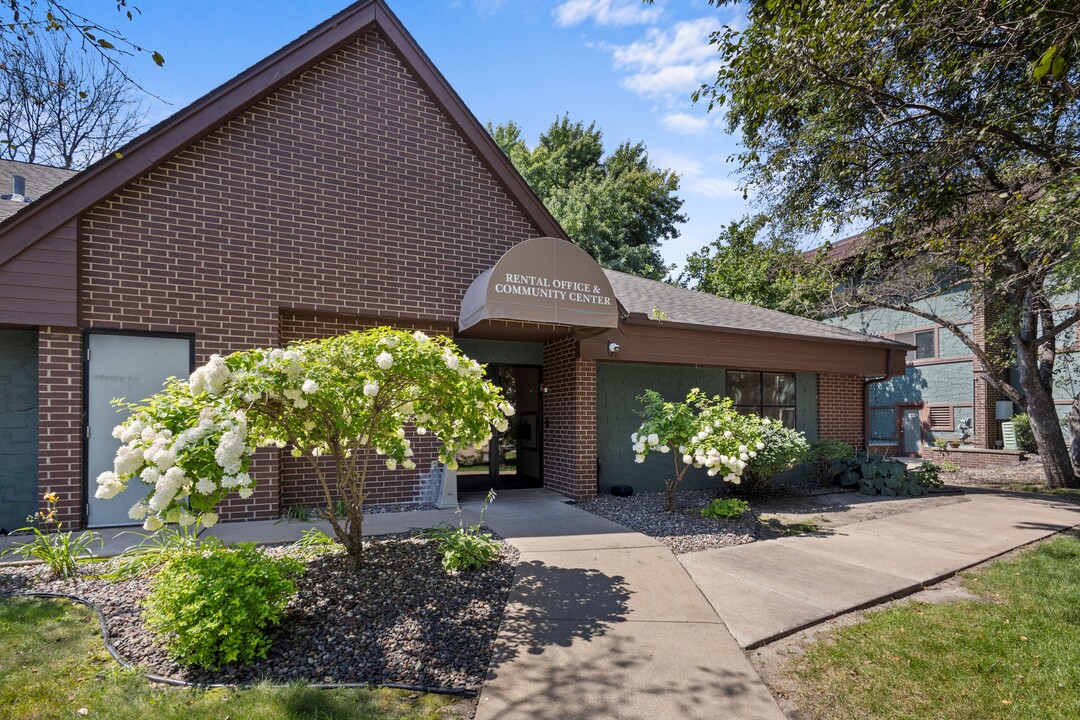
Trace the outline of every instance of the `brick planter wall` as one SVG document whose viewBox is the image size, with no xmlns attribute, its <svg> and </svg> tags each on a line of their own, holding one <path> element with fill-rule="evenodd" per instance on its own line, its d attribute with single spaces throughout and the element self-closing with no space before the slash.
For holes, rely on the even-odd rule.
<svg viewBox="0 0 1080 720">
<path fill-rule="evenodd" d="M 991 468 L 1013 466 L 1025 461 L 1028 457 L 1025 452 L 1019 451 L 973 448 L 940 449 L 936 448 L 924 448 L 924 457 L 935 462 L 949 462 L 962 468 L 974 469 Z"/>
</svg>

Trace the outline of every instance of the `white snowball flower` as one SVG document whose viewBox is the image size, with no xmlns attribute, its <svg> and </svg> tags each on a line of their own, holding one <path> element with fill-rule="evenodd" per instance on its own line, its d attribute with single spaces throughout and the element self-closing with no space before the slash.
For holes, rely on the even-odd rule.
<svg viewBox="0 0 1080 720">
<path fill-rule="evenodd" d="M 413 332 L 413 338 L 418 342 L 425 342 L 429 340 L 429 336 L 424 333 L 420 331 Z"/>
<path fill-rule="evenodd" d="M 741 453 L 745 453 L 748 451 L 748 447 L 745 445 L 739 445 L 738 452 Z"/>
<path fill-rule="evenodd" d="M 141 520 L 145 518 L 149 511 L 149 507 L 140 501 L 129 510 L 129 518 L 133 520 Z"/>
<path fill-rule="evenodd" d="M 460 369 L 460 361 L 459 357 L 449 350 L 445 350 L 443 356 L 444 361 L 448 368 L 456 371 Z"/>
<path fill-rule="evenodd" d="M 319 389 L 319 385 L 313 380 L 307 378 L 302 385 L 301 389 L 304 394 L 313 394 Z"/>
<path fill-rule="evenodd" d="M 253 489 L 249 487 L 242 487 L 238 492 L 239 496 L 244 499 L 249 498 L 253 493 Z"/>
<path fill-rule="evenodd" d="M 660 441 L 659 436 L 655 433 L 653 433 L 648 436 L 647 441 L 650 446 L 654 446 L 658 445 Z"/>
<path fill-rule="evenodd" d="M 495 427 L 500 433 L 506 431 L 508 427 L 508 421 L 504 418 L 500 418 L 493 423 Z"/>
<path fill-rule="evenodd" d="M 393 365 L 394 359 L 391 353 L 384 351 L 376 357 L 376 363 L 379 368 L 384 370 L 388 369 Z"/>
<path fill-rule="evenodd" d="M 196 484 L 196 489 L 200 494 L 209 495 L 213 493 L 217 490 L 216 484 L 208 478 L 201 478 Z"/>
<path fill-rule="evenodd" d="M 123 424 L 115 426 L 112 432 L 112 437 L 116 439 L 121 439 L 126 430 Z"/>
<path fill-rule="evenodd" d="M 639 436 L 637 432 L 636 432 L 631 435 L 631 439 L 632 443 L 637 443 L 639 439 Z"/>
<path fill-rule="evenodd" d="M 684 464 L 688 465 L 692 464 L 694 459 L 691 455 L 687 454 L 683 454 L 682 460 Z"/>
<path fill-rule="evenodd" d="M 117 452 L 114 463 L 114 470 L 117 475 L 122 477 L 130 475 L 136 472 L 142 466 L 144 459 L 142 452 L 130 446 L 126 445 L 120 447 Z"/>
<path fill-rule="evenodd" d="M 761 450 L 765 447 L 764 443 L 759 441 L 760 442 L 757 442 L 755 446 L 757 450 Z"/>
<path fill-rule="evenodd" d="M 515 413 L 515 409 L 509 402 L 503 402 L 499 407 L 503 414 L 508 417 L 512 417 Z"/>
<path fill-rule="evenodd" d="M 635 462 L 638 463 L 643 463 L 645 459 L 645 456 L 641 454 L 637 454 L 635 457 Z"/>
<path fill-rule="evenodd" d="M 748 455 L 749 455 L 750 458 L 756 458 L 757 456 L 757 452 L 755 451 L 749 451 Z"/>
<path fill-rule="evenodd" d="M 662 445 L 657 448 L 661 453 L 668 453 L 670 450 L 669 446 L 665 445 Z"/>
<path fill-rule="evenodd" d="M 185 510 L 182 510 L 179 515 L 178 519 L 178 523 L 182 526 L 190 526 L 196 521 L 196 517 Z"/>
<path fill-rule="evenodd" d="M 750 455 L 747 453 L 740 453 L 739 458 L 742 461 L 747 461 L 750 459 Z"/>
<path fill-rule="evenodd" d="M 211 512 L 206 512 L 201 515 L 200 521 L 203 527 L 208 528 L 213 527 L 219 520 L 217 513 Z"/>
<path fill-rule="evenodd" d="M 732 432 L 729 430 L 725 430 L 723 434 L 724 437 L 727 438 L 732 436 Z"/>
<path fill-rule="evenodd" d="M 402 464 L 403 468 L 411 470 L 411 469 L 415 469 L 416 466 L 414 461 L 410 459 L 406 459 Z"/>
<path fill-rule="evenodd" d="M 97 478 L 97 482 L 98 486 L 95 492 L 95 497 L 101 499 L 108 499 L 114 497 L 124 490 L 126 486 L 113 472 L 107 471 L 100 474 Z"/>
<path fill-rule="evenodd" d="M 148 515 L 143 525 L 144 530 L 151 532 L 159 530 L 164 525 L 156 515 Z"/>
<path fill-rule="evenodd" d="M 388 470 L 395 470 L 397 466 L 396 461 L 392 458 L 388 458 L 385 463 Z"/>
<path fill-rule="evenodd" d="M 364 395 L 370 397 L 374 397 L 378 393 L 379 389 L 379 383 L 372 381 L 365 383 L 363 389 Z"/>
</svg>

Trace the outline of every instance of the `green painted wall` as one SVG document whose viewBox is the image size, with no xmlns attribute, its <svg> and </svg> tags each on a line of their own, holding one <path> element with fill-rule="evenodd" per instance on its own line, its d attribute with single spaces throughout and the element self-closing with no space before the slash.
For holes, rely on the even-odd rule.
<svg viewBox="0 0 1080 720">
<path fill-rule="evenodd" d="M 726 373 L 725 369 L 679 366 L 631 364 L 600 362 L 597 366 L 597 437 L 600 493 L 606 493 L 615 484 L 631 484 L 637 492 L 662 491 L 665 479 L 674 474 L 671 454 L 651 453 L 642 464 L 635 463 L 630 438 L 640 425 L 640 417 L 635 413 L 641 406 L 635 398 L 647 389 L 655 390 L 668 399 L 683 399 L 692 388 L 698 387 L 709 395 L 726 393 Z M 796 378 L 796 424 L 810 439 L 817 438 L 817 378 L 815 373 L 797 373 Z M 718 478 L 709 478 L 704 470 L 691 469 L 685 477 L 682 487 L 689 489 L 721 486 L 724 482 Z"/>
<path fill-rule="evenodd" d="M 943 403 L 973 403 L 973 380 L 972 363 L 968 361 L 946 363 L 908 367 L 904 376 L 896 377 L 870 385 L 870 405 L 888 405 L 900 402 L 913 402 L 924 401 L 930 404 Z"/>
<path fill-rule="evenodd" d="M 38 410 L 37 332 L 32 330 L 0 330 L 0 528 L 9 531 L 26 526 L 26 517 L 37 511 Z"/>
<path fill-rule="evenodd" d="M 502 341 L 458 338 L 454 341 L 462 351 L 471 358 L 482 363 L 493 363 L 519 365 L 542 365 L 543 359 L 543 343 Z"/>
</svg>

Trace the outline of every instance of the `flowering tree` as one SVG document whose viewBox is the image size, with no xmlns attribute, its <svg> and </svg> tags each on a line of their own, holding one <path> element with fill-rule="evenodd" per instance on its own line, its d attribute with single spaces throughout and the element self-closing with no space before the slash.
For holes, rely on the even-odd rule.
<svg viewBox="0 0 1080 720">
<path fill-rule="evenodd" d="M 258 447 L 290 448 L 292 456 L 305 458 L 315 474 L 326 498 L 328 520 L 356 566 L 362 555 L 362 506 L 367 496 L 366 479 L 375 467 L 415 469 L 408 428 L 420 436 L 431 432 L 441 441 L 440 460 L 453 469 L 457 450 L 489 441 L 493 424 L 502 431 L 514 409 L 504 401 L 499 389 L 483 378 L 483 366 L 462 355 L 449 339 L 379 327 L 371 331 L 294 344 L 284 349 L 258 349 L 213 357 L 186 380 L 172 379 L 160 393 L 141 404 L 127 405 L 132 415 L 113 432 L 124 444 L 117 452 L 114 469 L 98 476 L 97 498 L 114 497 L 134 478 L 148 486 L 148 495 L 131 509 L 131 518 L 144 520 L 146 530 L 156 530 L 167 522 L 208 527 L 217 522 L 216 505 L 232 491 L 249 498 L 256 483 L 249 473 L 251 456 Z M 334 505 L 335 492 L 345 507 L 342 515 Z M 331 474 L 322 458 L 332 461 Z"/>
<path fill-rule="evenodd" d="M 689 467 L 706 468 L 710 477 L 722 474 L 723 480 L 737 485 L 747 465 L 764 446 L 760 439 L 761 420 L 734 411 L 730 398 L 708 397 L 699 388 L 693 388 L 684 402 L 667 402 L 657 391 L 647 390 L 637 399 L 646 406 L 640 413 L 644 422 L 631 437 L 636 462 L 642 463 L 650 452 L 672 453 L 676 474 L 665 481 L 666 500 L 665 510 L 671 512 L 675 506 L 675 493 Z"/>
</svg>

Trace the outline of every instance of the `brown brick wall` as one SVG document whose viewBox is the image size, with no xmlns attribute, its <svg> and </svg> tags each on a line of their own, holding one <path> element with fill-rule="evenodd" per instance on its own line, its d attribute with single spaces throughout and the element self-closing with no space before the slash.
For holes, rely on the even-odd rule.
<svg viewBox="0 0 1080 720">
<path fill-rule="evenodd" d="M 949 462 L 962 468 L 973 469 L 982 469 L 1014 466 L 1026 460 L 1026 453 L 1019 451 L 987 450 L 979 448 L 971 449 L 949 449 L 927 448 L 923 450 L 925 457 L 936 462 Z"/>
<path fill-rule="evenodd" d="M 830 373 L 818 373 L 818 437 L 824 440 L 839 440 L 850 444 L 857 449 L 864 447 L 865 443 L 864 430 L 864 409 L 863 392 L 864 380 L 862 376 Z"/>
<path fill-rule="evenodd" d="M 591 497 L 596 494 L 597 480 L 596 361 L 577 359 L 577 343 L 572 336 L 544 343 L 544 383 L 548 391 L 544 396 L 544 486 L 576 499 Z"/>
<path fill-rule="evenodd" d="M 469 283 L 512 245 L 540 233 L 485 168 L 376 31 L 372 31 L 83 215 L 80 225 L 80 298 L 83 326 L 196 334 L 196 362 L 204 362 L 210 354 L 281 343 L 287 310 L 382 319 L 387 322 L 416 318 L 446 329 L 456 324 L 460 299 Z M 227 502 L 224 518 L 276 516 L 283 501 L 278 483 L 280 461 L 269 452 L 256 463 L 262 489 L 249 502 Z M 42 457 L 54 463 L 78 438 L 78 425 L 42 434 Z M 79 386 L 78 369 L 56 381 L 43 380 L 42 400 Z M 76 461 L 67 466 L 67 487 L 79 485 Z"/>
<path fill-rule="evenodd" d="M 39 446 L 38 471 L 39 503 L 45 492 L 54 492 L 59 495 L 58 507 L 61 519 L 70 528 L 80 520 L 85 500 L 83 496 L 82 481 L 82 341 L 80 333 L 76 329 L 42 327 L 38 336 L 39 368 Z"/>
</svg>

